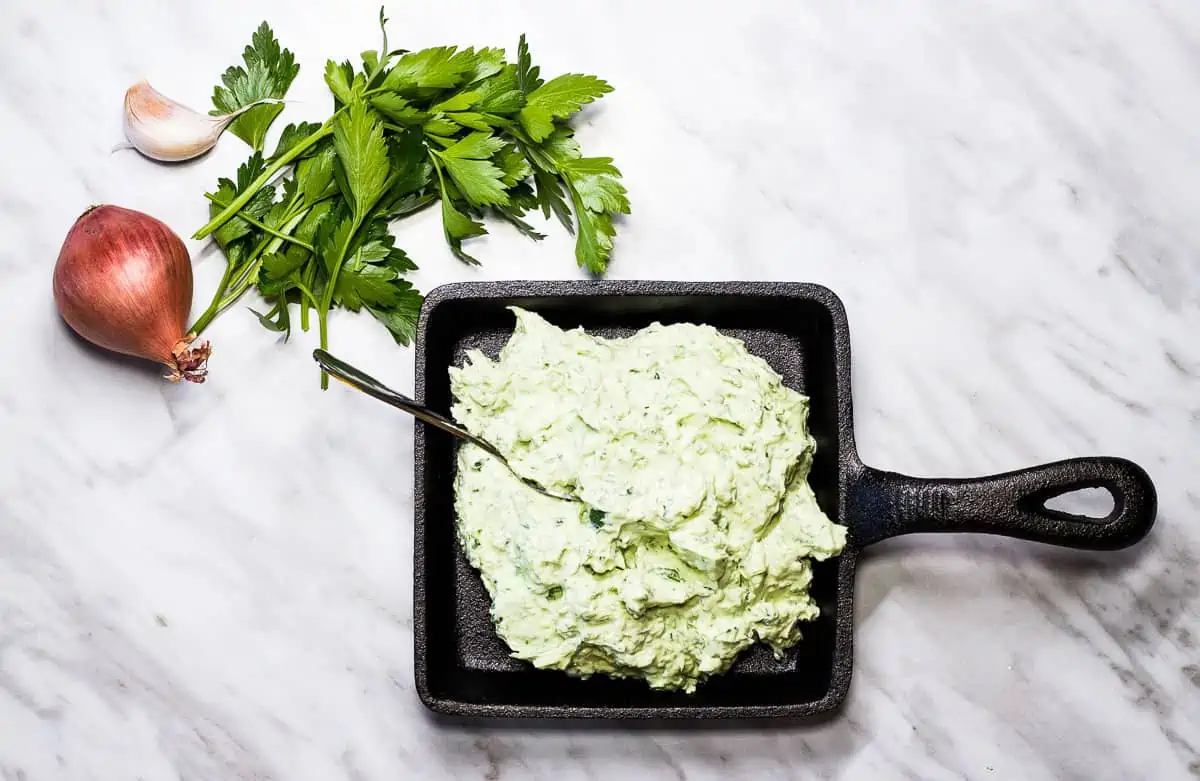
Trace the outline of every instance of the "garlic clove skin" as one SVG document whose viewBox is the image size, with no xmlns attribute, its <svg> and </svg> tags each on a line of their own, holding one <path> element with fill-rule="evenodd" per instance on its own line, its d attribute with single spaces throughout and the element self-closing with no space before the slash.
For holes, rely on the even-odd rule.
<svg viewBox="0 0 1200 781">
<path fill-rule="evenodd" d="M 178 162 L 196 157 L 210 150 L 228 125 L 239 113 L 215 117 L 202 114 L 161 94 L 143 79 L 126 91 L 124 103 L 124 130 L 130 145 L 147 157 L 164 162 Z"/>
<path fill-rule="evenodd" d="M 253 102 L 230 114 L 215 116 L 202 114 L 167 97 L 156 90 L 147 81 L 141 80 L 126 91 L 124 103 L 124 128 L 129 147 L 135 148 L 145 156 L 164 162 L 178 162 L 194 158 L 210 150 L 230 123 L 241 114 L 258 105 L 284 102 L 273 98 L 267 98 Z"/>
</svg>

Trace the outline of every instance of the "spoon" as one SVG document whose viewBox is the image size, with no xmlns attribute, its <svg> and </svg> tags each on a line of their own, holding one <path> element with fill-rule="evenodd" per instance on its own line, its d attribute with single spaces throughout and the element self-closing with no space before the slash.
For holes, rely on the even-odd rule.
<svg viewBox="0 0 1200 781">
<path fill-rule="evenodd" d="M 355 389 L 404 411 L 420 420 L 477 446 L 498 460 L 526 485 L 546 496 L 563 501 L 582 502 L 579 497 L 550 490 L 533 480 L 518 473 L 499 450 L 489 442 L 473 434 L 446 417 L 422 405 L 378 381 L 360 370 L 321 349 L 315 349 L 312 356 L 325 372 Z"/>
</svg>

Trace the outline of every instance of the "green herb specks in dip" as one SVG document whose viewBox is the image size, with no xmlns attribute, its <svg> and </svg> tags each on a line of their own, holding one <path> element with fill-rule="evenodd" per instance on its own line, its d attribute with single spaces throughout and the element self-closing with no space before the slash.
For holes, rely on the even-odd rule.
<svg viewBox="0 0 1200 781">
<path fill-rule="evenodd" d="M 595 673 L 644 678 L 652 687 L 693 691 L 707 676 L 725 671 L 740 651 L 761 639 L 779 654 L 800 639 L 798 622 L 814 619 L 820 612 L 808 593 L 812 562 L 838 554 L 845 543 L 845 529 L 831 522 L 818 506 L 806 479 L 816 444 L 807 430 L 808 398 L 785 386 L 765 361 L 748 353 L 742 343 L 707 326 L 654 324 L 625 339 L 599 339 L 580 330 L 562 331 L 531 312 L 516 309 L 516 331 L 495 362 L 476 351 L 463 369 L 450 369 L 456 419 L 503 451 L 516 470 L 550 488 L 576 492 L 586 504 L 549 499 L 520 482 L 500 463 L 472 445 L 460 447 L 456 486 L 459 540 L 489 590 L 496 629 L 518 658 L 585 677 Z"/>
</svg>

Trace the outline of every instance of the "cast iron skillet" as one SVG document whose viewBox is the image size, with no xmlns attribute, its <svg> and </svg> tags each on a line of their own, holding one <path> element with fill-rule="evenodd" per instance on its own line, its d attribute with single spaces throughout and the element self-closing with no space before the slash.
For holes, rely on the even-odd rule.
<svg viewBox="0 0 1200 781">
<path fill-rule="evenodd" d="M 1081 549 L 1112 550 L 1132 545 L 1148 534 L 1156 515 L 1156 491 L 1145 470 L 1128 460 L 1112 457 L 1078 458 L 977 479 L 922 479 L 874 469 L 859 460 L 853 437 L 848 326 L 842 303 L 830 290 L 813 284 L 606 281 L 598 282 L 486 282 L 443 286 L 429 293 L 421 313 L 416 350 L 416 400 L 447 413 L 452 403 L 447 367 L 462 364 L 469 348 L 494 356 L 513 332 L 512 304 L 538 312 L 554 324 L 611 336 L 627 335 L 655 321 L 706 323 L 743 340 L 750 351 L 766 359 L 788 385 L 811 396 L 809 425 L 818 443 L 809 480 L 824 511 L 849 529 L 849 541 L 841 557 L 816 565 L 812 590 L 822 616 L 803 626 L 804 639 L 781 661 L 758 645 L 746 650 L 728 673 L 712 678 L 692 694 L 652 691 L 642 682 L 596 676 L 584 681 L 556 671 L 541 671 L 513 658 L 492 629 L 487 593 L 457 547 L 453 506 L 454 440 L 442 432 L 417 424 L 415 432 L 415 676 L 420 699 L 434 711 L 458 716 L 652 718 L 811 717 L 837 709 L 846 696 L 851 678 L 854 574 L 859 552 L 868 545 L 899 535 L 920 532 L 980 532 Z M 1089 519 L 1045 508 L 1046 500 L 1067 492 L 1089 487 L 1108 489 L 1115 505 L 1107 518 Z"/>
</svg>

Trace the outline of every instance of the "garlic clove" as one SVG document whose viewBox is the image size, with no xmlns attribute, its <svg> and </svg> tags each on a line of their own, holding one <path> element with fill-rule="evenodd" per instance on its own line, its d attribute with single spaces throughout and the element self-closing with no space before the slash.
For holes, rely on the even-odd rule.
<svg viewBox="0 0 1200 781">
<path fill-rule="evenodd" d="M 202 114 L 163 95 L 144 80 L 130 87 L 126 92 L 124 104 L 124 128 L 129 144 L 146 156 L 159 161 L 172 162 L 187 160 L 207 152 L 215 145 L 220 135 L 236 115 L 210 116 Z"/>
<path fill-rule="evenodd" d="M 281 102 L 270 98 L 256 101 L 228 115 L 214 116 L 202 114 L 161 94 L 143 79 L 126 91 L 124 106 L 124 130 L 130 146 L 150 158 L 166 162 L 176 162 L 194 158 L 210 150 L 230 123 L 242 113 L 259 104 Z"/>
</svg>

